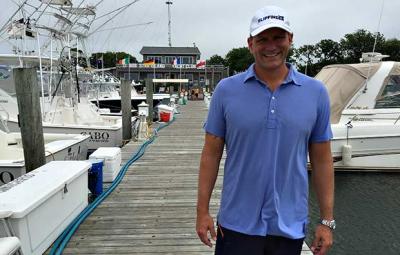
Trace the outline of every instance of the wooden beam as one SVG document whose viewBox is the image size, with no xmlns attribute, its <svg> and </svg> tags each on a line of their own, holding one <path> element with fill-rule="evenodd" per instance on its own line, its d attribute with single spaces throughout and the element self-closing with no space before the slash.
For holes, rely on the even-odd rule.
<svg viewBox="0 0 400 255">
<path fill-rule="evenodd" d="M 122 126 L 123 130 L 122 135 L 122 139 L 125 141 L 129 141 L 132 137 L 132 122 L 131 120 L 132 116 L 131 109 L 132 111 L 131 102 L 131 87 L 130 80 L 122 79 L 121 82 L 121 100 L 122 122 Z"/>
<path fill-rule="evenodd" d="M 37 74 L 36 68 L 15 68 L 13 71 L 13 75 L 18 103 L 19 117 L 19 124 L 21 132 L 22 142 L 24 151 L 25 165 L 26 172 L 29 172 L 45 164 L 46 163 L 45 156 L 44 142 L 39 92 Z"/>
</svg>

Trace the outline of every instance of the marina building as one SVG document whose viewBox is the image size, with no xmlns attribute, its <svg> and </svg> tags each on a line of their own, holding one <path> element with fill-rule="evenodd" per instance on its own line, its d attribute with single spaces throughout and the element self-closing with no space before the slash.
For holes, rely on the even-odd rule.
<svg viewBox="0 0 400 255">
<path fill-rule="evenodd" d="M 206 61 L 201 59 L 201 54 L 199 50 L 196 46 L 190 47 L 164 47 L 144 46 L 139 53 L 143 56 L 143 63 L 129 63 L 129 61 L 120 61 L 116 68 L 116 75 L 118 77 L 137 82 L 141 82 L 147 78 L 164 79 L 187 79 L 189 83 L 183 84 L 170 84 L 167 86 L 174 86 L 174 91 L 181 89 L 190 91 L 194 90 L 211 91 L 220 80 L 228 76 L 229 71 L 228 68 L 222 65 L 207 65 Z M 164 92 L 165 87 L 160 86 L 158 92 Z"/>
</svg>

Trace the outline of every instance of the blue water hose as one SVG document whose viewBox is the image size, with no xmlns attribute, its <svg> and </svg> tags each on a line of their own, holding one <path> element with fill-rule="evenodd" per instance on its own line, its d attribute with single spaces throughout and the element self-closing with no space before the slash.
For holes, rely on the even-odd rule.
<svg viewBox="0 0 400 255">
<path fill-rule="evenodd" d="M 99 196 L 78 215 L 67 227 L 57 239 L 54 243 L 49 255 L 60 255 L 79 226 L 93 211 L 119 184 L 122 180 L 126 172 L 131 165 L 137 160 L 143 156 L 147 146 L 154 142 L 156 136 L 154 135 L 144 142 L 136 152 L 123 166 L 110 187 L 104 192 Z M 173 120 L 167 123 L 163 124 L 156 129 L 155 128 L 155 133 L 166 127 L 176 120 L 174 116 Z"/>
</svg>

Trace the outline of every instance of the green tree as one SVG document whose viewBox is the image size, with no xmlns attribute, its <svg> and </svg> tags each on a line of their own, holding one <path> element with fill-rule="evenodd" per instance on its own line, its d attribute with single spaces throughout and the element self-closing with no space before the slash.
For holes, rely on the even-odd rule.
<svg viewBox="0 0 400 255">
<path fill-rule="evenodd" d="M 400 40 L 396 39 L 390 39 L 385 41 L 382 47 L 382 54 L 388 55 L 391 57 L 384 59 L 387 60 L 396 61 L 400 61 Z"/>
<path fill-rule="evenodd" d="M 226 63 L 228 66 L 231 74 L 244 71 L 254 62 L 254 58 L 247 47 L 243 47 L 239 48 L 234 48 L 228 52 L 225 59 L 226 59 Z"/>
<path fill-rule="evenodd" d="M 129 57 L 129 63 L 138 63 L 137 59 L 133 56 L 125 52 L 106 52 L 104 53 L 100 52 L 98 53 L 94 53 L 92 54 L 90 59 L 91 65 L 97 68 L 101 68 L 101 59 L 103 59 L 104 63 L 104 68 L 106 68 L 115 67 L 118 60 L 123 59 L 126 57 Z"/>
<path fill-rule="evenodd" d="M 324 65 L 331 64 L 341 62 L 343 61 L 343 56 L 341 47 L 340 43 L 337 42 L 330 39 L 323 39 L 315 45 L 316 49 L 316 56 L 319 60 L 320 63 L 321 61 Z"/>
<path fill-rule="evenodd" d="M 340 40 L 340 44 L 343 51 L 344 59 L 344 63 L 358 63 L 363 53 L 372 52 L 374 48 L 375 38 L 376 36 L 376 41 L 375 52 L 381 52 L 383 46 L 385 41 L 385 39 L 383 35 L 379 33 L 375 35 L 367 30 L 361 29 L 353 33 L 347 34 Z"/>
<path fill-rule="evenodd" d="M 224 58 L 216 54 L 212 56 L 211 55 L 210 59 L 206 60 L 208 66 L 209 65 L 226 65 L 226 62 Z"/>
<path fill-rule="evenodd" d="M 296 60 L 296 64 L 300 72 L 302 72 L 308 75 L 313 76 L 317 73 L 316 64 L 318 62 L 317 47 L 314 45 L 304 45 L 294 50 L 293 56 Z"/>
</svg>

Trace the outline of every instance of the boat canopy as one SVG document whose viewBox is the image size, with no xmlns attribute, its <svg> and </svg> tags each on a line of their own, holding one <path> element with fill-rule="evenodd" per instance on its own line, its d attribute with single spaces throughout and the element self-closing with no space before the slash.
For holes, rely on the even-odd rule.
<svg viewBox="0 0 400 255">
<path fill-rule="evenodd" d="M 382 63 L 362 63 L 360 64 L 345 64 L 325 66 L 315 77 L 317 79 L 323 82 L 327 87 L 329 93 L 331 109 L 331 123 L 338 123 L 341 117 L 342 112 L 346 106 L 354 96 L 363 86 L 368 78 L 375 74 Z"/>
<path fill-rule="evenodd" d="M 360 90 L 364 88 L 365 83 L 376 73 L 381 66 L 382 62 L 376 63 L 345 64 L 331 65 L 324 67 L 315 77 L 326 85 L 329 93 L 331 109 L 331 123 L 338 123 L 341 117 L 342 112 L 352 99 Z M 378 84 L 379 88 L 379 92 L 374 96 L 375 102 L 376 100 L 375 108 L 398 108 L 398 106 L 390 106 L 394 103 L 398 105 L 397 98 L 393 100 L 393 96 L 400 96 L 400 62 L 394 62 L 393 66 L 381 84 Z"/>
</svg>

